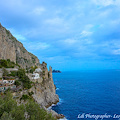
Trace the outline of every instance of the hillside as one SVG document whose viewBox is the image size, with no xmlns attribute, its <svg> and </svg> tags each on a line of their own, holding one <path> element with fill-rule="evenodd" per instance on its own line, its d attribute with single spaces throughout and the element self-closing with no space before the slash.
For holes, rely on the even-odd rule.
<svg viewBox="0 0 120 120">
<path fill-rule="evenodd" d="M 18 104 L 22 104 L 21 101 L 22 98 L 28 99 L 29 97 L 31 98 L 47 112 L 52 114 L 55 118 L 63 118 L 64 116 L 65 115 L 57 114 L 55 111 L 49 110 L 46 109 L 53 104 L 57 104 L 55 103 L 59 102 L 59 98 L 57 94 L 56 93 L 56 87 L 54 84 L 52 74 L 52 67 L 47 68 L 47 63 L 43 62 L 44 63 L 40 64 L 39 60 L 36 56 L 31 53 L 30 53 L 24 48 L 23 44 L 18 41 L 9 31 L 0 24 L 0 58 L 1 78 L 1 83 L 2 87 L 5 87 L 7 85 L 2 84 L 3 80 L 6 77 L 11 78 L 9 77 L 15 78 L 15 82 L 14 86 L 17 87 L 12 91 L 13 97 L 14 97 L 18 100 L 17 101 Z M 12 69 L 17 68 L 17 71 L 6 71 L 9 69 L 14 70 Z M 36 75 L 40 76 L 37 78 L 33 78 L 33 76 L 37 76 Z M 31 69 L 26 69 L 26 68 L 30 68 Z M 31 95 L 30 97 L 30 93 L 32 93 Z M 38 69 L 35 68 L 39 67 L 38 68 Z"/>
<path fill-rule="evenodd" d="M 36 56 L 31 53 L 30 53 L 24 48 L 23 44 L 16 39 L 10 32 L 10 31 L 5 28 L 0 24 L 0 59 L 5 59 L 5 60 L 9 59 L 14 62 L 18 64 L 23 68 L 34 66 L 40 66 L 40 64 L 39 60 Z"/>
</svg>

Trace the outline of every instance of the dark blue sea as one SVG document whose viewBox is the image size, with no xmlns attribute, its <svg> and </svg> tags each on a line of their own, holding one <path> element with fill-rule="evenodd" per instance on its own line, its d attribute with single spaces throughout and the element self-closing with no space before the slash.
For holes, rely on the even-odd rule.
<svg viewBox="0 0 120 120">
<path fill-rule="evenodd" d="M 52 109 L 61 114 L 64 114 L 67 119 L 70 120 L 81 120 L 81 118 L 78 118 L 81 116 L 83 120 L 86 119 L 91 120 L 95 120 L 95 115 L 106 115 L 107 117 L 103 119 L 106 120 L 118 120 L 119 117 L 120 119 L 120 116 L 116 116 L 119 115 L 120 115 L 120 70 L 96 70 L 92 71 L 88 70 L 90 71 L 69 72 L 55 73 L 53 73 L 53 76 L 54 82 L 57 88 L 57 94 L 59 95 L 60 101 L 57 105 L 52 107 Z M 100 120 L 99 118 L 98 116 L 98 120 Z"/>
</svg>

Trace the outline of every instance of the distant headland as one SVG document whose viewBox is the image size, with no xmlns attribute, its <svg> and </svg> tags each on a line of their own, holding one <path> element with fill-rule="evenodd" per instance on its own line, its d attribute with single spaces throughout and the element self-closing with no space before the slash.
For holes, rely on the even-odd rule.
<svg viewBox="0 0 120 120">
<path fill-rule="evenodd" d="M 59 70 L 53 70 L 52 73 L 61 73 L 61 71 Z"/>
</svg>

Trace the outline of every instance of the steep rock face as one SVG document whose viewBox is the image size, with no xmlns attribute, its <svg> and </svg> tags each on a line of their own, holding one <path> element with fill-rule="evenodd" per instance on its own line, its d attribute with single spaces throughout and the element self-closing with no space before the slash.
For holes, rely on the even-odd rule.
<svg viewBox="0 0 120 120">
<path fill-rule="evenodd" d="M 31 90 L 34 91 L 34 95 L 33 96 L 36 101 L 40 104 L 46 107 L 48 107 L 52 105 L 53 104 L 57 104 L 55 103 L 59 102 L 59 98 L 57 94 L 55 92 L 55 87 L 52 81 L 51 80 L 44 82 L 43 80 L 42 84 L 36 84 L 34 88 L 33 86 Z"/>
<path fill-rule="evenodd" d="M 52 105 L 53 104 L 57 104 L 55 103 L 59 102 L 59 98 L 57 94 L 56 95 L 56 90 L 55 86 L 53 82 L 52 73 L 52 69 L 53 68 L 49 67 L 49 72 L 46 66 L 48 64 L 44 63 L 43 63 L 41 64 L 42 74 L 40 75 L 42 80 L 41 83 L 39 83 L 37 82 L 34 87 L 30 88 L 32 89 L 30 90 L 34 92 L 34 95 L 33 96 L 36 101 L 40 104 L 46 107 L 48 107 Z"/>
<path fill-rule="evenodd" d="M 15 62 L 16 63 L 17 63 L 22 67 L 24 68 L 33 66 L 37 65 L 35 66 L 40 66 L 40 63 L 38 58 L 34 55 L 28 52 L 23 46 L 23 44 L 18 41 L 17 40 L 10 32 L 11 31 L 9 31 L 0 24 L 0 59 L 10 59 L 10 60 Z"/>
<path fill-rule="evenodd" d="M 9 59 L 14 62 L 17 63 L 23 68 L 34 66 L 36 65 L 37 66 L 41 69 L 40 75 L 40 79 L 39 82 L 35 82 L 34 86 L 30 89 L 28 90 L 24 90 L 20 92 L 15 92 L 14 95 L 16 96 L 20 96 L 20 97 L 24 94 L 28 94 L 28 92 L 32 91 L 34 92 L 33 97 L 35 100 L 36 101 L 44 107 L 44 106 L 47 107 L 51 106 L 53 104 L 57 104 L 55 103 L 59 102 L 59 98 L 57 94 L 56 95 L 56 90 L 55 86 L 53 82 L 52 73 L 52 68 L 50 67 L 48 72 L 47 65 L 44 61 L 41 65 L 37 57 L 27 51 L 23 46 L 23 44 L 16 40 L 16 38 L 12 36 L 12 34 L 0 24 L 0 59 Z M 33 79 L 31 78 L 30 78 L 31 80 Z M 29 75 L 28 76 L 29 78 Z"/>
</svg>

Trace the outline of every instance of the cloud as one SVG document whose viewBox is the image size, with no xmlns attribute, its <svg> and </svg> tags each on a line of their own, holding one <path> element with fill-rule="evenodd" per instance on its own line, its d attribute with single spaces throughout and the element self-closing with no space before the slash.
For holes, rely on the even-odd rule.
<svg viewBox="0 0 120 120">
<path fill-rule="evenodd" d="M 38 7 L 34 9 L 33 10 L 31 13 L 36 15 L 40 15 L 44 12 L 46 11 L 44 7 Z"/>
<path fill-rule="evenodd" d="M 41 42 L 36 42 L 38 43 L 34 42 L 30 42 L 28 43 L 24 43 L 27 44 L 27 48 L 30 50 L 34 50 L 32 51 L 39 50 L 44 50 L 49 48 L 51 46 L 49 44 Z"/>
<path fill-rule="evenodd" d="M 82 31 L 81 33 L 81 37 L 84 37 L 92 35 L 93 32 L 86 31 Z"/>
<path fill-rule="evenodd" d="M 55 3 L 54 1 L 30 0 L 32 1 L 26 0 L 27 1 L 21 0 L 15 2 L 15 0 L 5 0 L 1 2 L 0 13 L 0 19 L 5 27 L 9 28 L 13 28 L 14 30 L 10 29 L 15 37 L 19 40 L 24 43 L 25 47 L 32 52 L 34 52 L 39 58 L 43 60 L 43 57 L 49 63 L 56 64 L 51 61 L 60 61 L 58 62 L 65 61 L 70 62 L 70 58 L 74 63 L 77 59 L 77 62 L 82 60 L 84 63 L 84 60 L 107 60 L 111 61 L 112 60 L 118 60 L 120 51 L 120 28 L 119 30 L 120 22 L 120 0 L 71 0 L 59 1 Z"/>
<path fill-rule="evenodd" d="M 72 45 L 77 42 L 76 40 L 72 39 L 67 39 L 60 42 L 64 42 L 62 43 L 69 45 Z"/>
<path fill-rule="evenodd" d="M 115 0 L 93 0 L 94 3 L 101 6 L 105 6 L 114 5 L 115 4 Z"/>
<path fill-rule="evenodd" d="M 53 25 L 56 25 L 63 24 L 63 19 L 56 17 L 58 18 L 48 19 L 46 20 L 45 23 Z"/>
<path fill-rule="evenodd" d="M 114 50 L 111 52 L 115 55 L 120 55 L 120 49 L 116 49 L 118 50 Z"/>
</svg>

